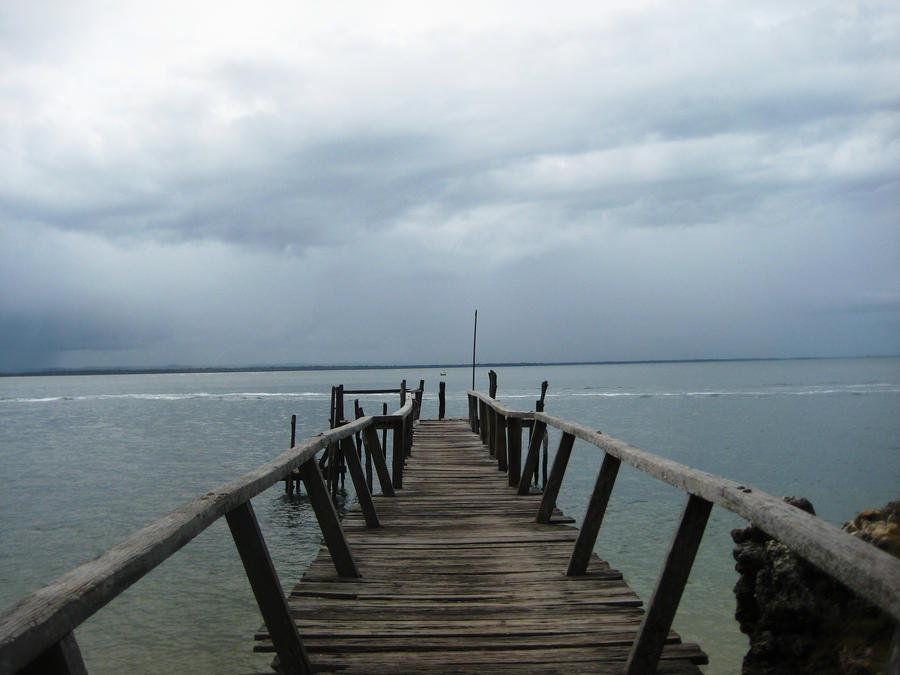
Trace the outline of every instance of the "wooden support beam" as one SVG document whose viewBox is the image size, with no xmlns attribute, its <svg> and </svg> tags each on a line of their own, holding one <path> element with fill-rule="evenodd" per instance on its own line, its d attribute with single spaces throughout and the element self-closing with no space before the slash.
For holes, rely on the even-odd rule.
<svg viewBox="0 0 900 675">
<path fill-rule="evenodd" d="M 412 452 L 412 448 L 414 427 L 414 414 L 410 413 L 403 418 L 403 426 L 405 447 L 404 448 L 404 456 L 407 457 L 411 456 Z"/>
<path fill-rule="evenodd" d="M 567 571 L 567 576 L 576 576 L 585 574 L 588 564 L 613 488 L 621 462 L 619 459 L 609 454 L 605 454 L 586 512 L 582 525 L 571 556 Z"/>
<path fill-rule="evenodd" d="M 87 670 L 74 634 L 70 632 L 57 642 L 49 647 L 26 667 L 18 671 L 18 675 L 87 675 Z"/>
<path fill-rule="evenodd" d="M 478 416 L 479 420 L 479 432 L 482 443 L 487 445 L 488 439 L 488 431 L 489 425 L 488 412 L 488 407 L 484 401 L 478 400 L 479 414 Z"/>
<path fill-rule="evenodd" d="M 361 577 L 351 552 L 342 528 L 335 508 L 317 463 L 311 460 L 300 466 L 300 474 L 314 511 L 337 572 L 340 576 L 349 577 Z"/>
<path fill-rule="evenodd" d="M 519 483 L 521 474 L 521 454 L 522 432 L 522 420 L 519 418 L 509 418 L 507 421 L 507 433 L 508 485 L 511 487 L 517 487 Z"/>
<path fill-rule="evenodd" d="M 248 500 L 225 515 L 263 618 L 279 656 L 280 667 L 283 672 L 306 675 L 312 671 L 307 655 L 291 615 L 273 564 L 250 502 Z M 316 466 L 314 461 L 306 464 Z"/>
<path fill-rule="evenodd" d="M 393 497 L 395 494 L 391 481 L 391 477 L 386 464 L 386 460 L 379 440 L 377 431 L 374 425 L 369 425 L 363 432 L 363 441 L 372 460 L 381 486 L 382 494 Z"/>
<path fill-rule="evenodd" d="M 545 422 L 535 420 L 533 426 L 526 457 L 524 468 L 519 483 L 517 495 L 528 495 L 530 492 L 530 485 L 532 476 L 537 470 L 541 447 L 547 426 Z"/>
<path fill-rule="evenodd" d="M 536 523 L 549 523 L 559 492 L 574 443 L 575 437 L 568 433 L 563 433 L 558 448 L 538 512 Z"/>
<path fill-rule="evenodd" d="M 404 426 L 401 420 L 397 420 L 392 429 L 392 484 L 395 489 L 402 489 L 402 480 L 405 457 Z"/>
<path fill-rule="evenodd" d="M 507 430 L 506 432 L 507 421 L 506 417 L 500 413 L 494 412 L 494 423 L 493 427 L 494 447 L 494 454 L 498 463 L 498 470 L 506 472 L 508 469 L 506 438 Z"/>
<path fill-rule="evenodd" d="M 354 486 L 357 494 L 357 498 L 367 526 L 371 528 L 380 527 L 380 524 L 376 509 L 363 472 L 356 446 L 352 437 L 347 437 L 340 442 L 340 449 L 349 469 Z"/>
<path fill-rule="evenodd" d="M 625 671 L 629 675 L 655 674 L 664 643 L 668 635 L 704 531 L 712 507 L 712 503 L 690 493 L 685 503 L 680 522 L 672 540 L 666 559 L 651 600 L 632 648 Z"/>
</svg>

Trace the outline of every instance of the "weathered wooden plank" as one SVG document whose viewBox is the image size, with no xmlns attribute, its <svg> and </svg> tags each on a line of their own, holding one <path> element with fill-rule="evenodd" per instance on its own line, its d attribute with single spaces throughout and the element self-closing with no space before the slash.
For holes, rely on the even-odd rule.
<svg viewBox="0 0 900 675">
<path fill-rule="evenodd" d="M 313 672 L 296 627 L 292 619 L 276 572 L 251 505 L 249 501 L 226 514 L 226 518 L 259 608 L 280 658 L 281 666 L 284 672 L 304 675 Z"/>
<path fill-rule="evenodd" d="M 69 633 L 58 642 L 47 649 L 23 669 L 19 671 L 19 675 L 88 675 L 78 644 L 73 633 Z"/>
<path fill-rule="evenodd" d="M 649 675 L 655 672 L 665 638 L 668 634 L 684 589 L 713 504 L 695 495 L 688 495 L 678 528 L 672 540 L 662 572 L 659 577 L 650 603 L 627 663 L 626 672 L 630 675 Z"/>
<path fill-rule="evenodd" d="M 546 523 L 535 522 L 535 511 L 543 499 L 536 495 L 519 496 L 507 485 L 478 436 L 468 429 L 469 420 L 435 422 L 425 421 L 417 426 L 414 450 L 405 469 L 404 488 L 392 498 L 374 497 L 382 527 L 368 530 L 359 507 L 353 507 L 343 527 L 362 576 L 351 580 L 337 576 L 324 550 L 304 575 L 290 597 L 292 617 L 312 650 L 313 668 L 351 672 L 588 672 L 621 671 L 643 616 L 640 600 L 624 582 L 621 573 L 591 554 L 590 570 L 575 578 L 564 574 L 579 533 L 553 505 L 549 506 Z M 693 664 L 706 658 L 695 645 L 665 657 L 682 672 L 697 672 Z M 674 632 L 666 640 L 681 649 Z"/>
<path fill-rule="evenodd" d="M 77 567 L 6 609 L 0 617 L 0 672 L 15 671 L 23 667 L 135 582 L 178 550 L 224 514 L 275 484 L 295 468 L 312 458 L 330 443 L 350 435 L 372 423 L 371 418 L 362 418 L 344 426 L 304 440 L 275 459 L 234 480 L 183 504 L 167 515 L 133 534 L 95 558 Z"/>
<path fill-rule="evenodd" d="M 597 477 L 590 501 L 566 573 L 571 576 L 584 574 L 586 570 L 611 495 L 621 461 L 617 458 L 606 454 Z"/>
<path fill-rule="evenodd" d="M 510 417 L 507 421 L 507 431 L 508 485 L 511 487 L 517 487 L 519 483 L 521 475 L 521 451 L 522 429 L 522 419 Z"/>
<path fill-rule="evenodd" d="M 349 469 L 356 493 L 358 502 L 366 523 L 367 527 L 380 527 L 380 523 L 376 509 L 370 493 L 359 457 L 352 436 L 340 441 L 340 448 Z"/>
<path fill-rule="evenodd" d="M 900 621 L 900 560 L 829 523 L 766 493 L 718 476 L 689 467 L 642 450 L 622 441 L 582 425 L 544 413 L 534 413 L 535 419 L 590 443 L 650 476 L 730 510 L 759 527 L 816 566 Z"/>
<path fill-rule="evenodd" d="M 346 577 L 358 577 L 360 574 L 344 534 L 341 524 L 318 465 L 315 461 L 309 461 L 300 467 L 300 474 L 327 546 L 332 562 L 339 575 Z"/>
<path fill-rule="evenodd" d="M 539 523 L 547 523 L 555 506 L 575 439 L 572 434 L 563 433 L 558 448 L 546 487 L 545 487 L 536 520 Z"/>
<path fill-rule="evenodd" d="M 381 446 L 375 426 L 373 425 L 366 428 L 363 432 L 363 441 L 372 459 L 379 479 L 379 483 L 383 494 L 392 498 L 395 494 L 386 462 L 385 456 Z"/>
</svg>

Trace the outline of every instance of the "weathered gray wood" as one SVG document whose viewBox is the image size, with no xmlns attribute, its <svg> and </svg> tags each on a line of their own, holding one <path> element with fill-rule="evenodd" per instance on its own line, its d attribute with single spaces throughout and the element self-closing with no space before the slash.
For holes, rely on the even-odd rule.
<svg viewBox="0 0 900 675">
<path fill-rule="evenodd" d="M 478 422 L 478 407 L 477 399 L 470 395 L 467 395 L 469 414 L 469 422 L 470 428 L 473 433 L 479 433 Z"/>
<path fill-rule="evenodd" d="M 338 574 L 345 577 L 360 577 L 359 572 L 343 531 L 340 521 L 317 463 L 313 461 L 308 461 L 300 467 L 300 474 L 310 501 L 316 516 L 333 563 Z"/>
<path fill-rule="evenodd" d="M 347 425 L 304 440 L 278 457 L 234 480 L 183 504 L 167 515 L 135 533 L 93 559 L 75 568 L 4 610 L 0 618 L 0 672 L 13 672 L 23 667 L 50 646 L 57 642 L 115 597 L 182 547 L 221 516 L 280 481 L 293 469 L 312 458 L 332 441 L 337 441 L 372 423 L 372 418 L 362 418 Z"/>
<path fill-rule="evenodd" d="M 352 436 L 340 441 L 340 449 L 347 463 L 361 509 L 368 527 L 380 527 L 379 518 L 368 487 Z"/>
<path fill-rule="evenodd" d="M 403 485 L 403 470 L 405 459 L 405 445 L 404 438 L 405 434 L 404 425 L 402 419 L 397 419 L 392 430 L 392 484 L 395 489 L 402 489 Z"/>
<path fill-rule="evenodd" d="M 395 499 L 375 499 L 386 528 L 367 529 L 358 506 L 352 506 L 343 524 L 364 578 L 357 580 L 335 580 L 327 552 L 322 552 L 290 596 L 291 610 L 315 666 L 350 673 L 428 672 L 609 673 L 621 671 L 641 619 L 640 602 L 618 573 L 594 556 L 589 573 L 576 579 L 562 574 L 578 533 L 557 510 L 548 525 L 533 522 L 539 496 L 518 496 L 508 488 L 480 441 L 463 420 L 423 421 L 417 426 L 414 451 L 405 470 L 404 491 Z M 696 645 L 680 645 L 673 633 L 666 647 L 664 672 L 697 673 L 696 664 L 706 660 Z M 260 649 L 272 649 L 266 641 Z"/>
<path fill-rule="evenodd" d="M 507 448 L 506 443 L 507 439 L 506 418 L 502 415 L 495 412 L 493 418 L 494 422 L 493 426 L 494 452 L 498 465 L 500 471 L 506 472 L 508 468 Z"/>
<path fill-rule="evenodd" d="M 227 513 L 226 518 L 261 613 L 279 656 L 283 672 L 304 675 L 312 672 L 305 650 L 292 618 L 276 572 L 249 500 Z M 316 462 L 307 462 L 315 466 Z"/>
<path fill-rule="evenodd" d="M 519 483 L 521 475 L 521 452 L 522 430 L 522 420 L 518 418 L 509 418 L 507 421 L 507 437 L 508 485 L 511 487 L 517 487 Z"/>
<path fill-rule="evenodd" d="M 613 488 L 621 461 L 612 455 L 606 454 L 597 477 L 595 484 L 577 540 L 571 556 L 566 575 L 573 576 L 585 574 L 596 540 Z"/>
<path fill-rule="evenodd" d="M 637 448 L 625 442 L 589 428 L 545 413 L 535 413 L 535 418 L 598 447 L 650 476 L 730 510 L 757 526 L 807 560 L 895 618 L 900 622 L 900 560 L 829 523 L 764 492 L 709 473 L 698 470 Z"/>
<path fill-rule="evenodd" d="M 391 477 L 386 464 L 386 460 L 379 441 L 377 431 L 373 425 L 366 428 L 363 432 L 363 441 L 373 461 L 376 472 L 378 476 L 382 494 L 393 497 L 395 494 L 391 481 Z"/>
<path fill-rule="evenodd" d="M 572 434 L 564 433 L 561 438 L 550 474 L 537 515 L 536 522 L 541 523 L 548 523 L 555 507 L 559 492 L 575 439 Z"/>
<path fill-rule="evenodd" d="M 420 380 L 419 387 L 415 393 L 415 412 L 414 419 L 417 420 L 419 419 L 421 411 L 421 406 L 424 394 L 424 387 L 425 383 L 424 380 Z"/>
<path fill-rule="evenodd" d="M 357 433 L 356 438 L 357 447 L 362 451 L 364 447 L 366 485 L 370 494 L 374 493 L 373 470 L 372 456 L 369 448 L 369 443 L 362 441 L 361 433 Z M 357 419 L 365 416 L 363 409 L 356 400 L 355 405 Z"/>
<path fill-rule="evenodd" d="M 387 393 L 396 394 L 400 393 L 401 389 L 397 388 L 390 389 L 344 389 L 344 394 L 356 394 L 360 395 L 367 394 L 383 394 Z"/>
<path fill-rule="evenodd" d="M 468 390 L 467 394 L 473 397 L 481 403 L 486 405 L 490 408 L 502 412 L 507 418 L 516 417 L 524 419 L 532 419 L 535 413 L 531 411 L 518 411 L 508 407 L 496 400 L 491 398 L 483 393 L 473 390 Z"/>
<path fill-rule="evenodd" d="M 713 503 L 691 494 L 687 498 L 678 528 L 671 543 L 663 568 L 626 665 L 626 674 L 631 675 L 649 675 L 655 673 L 664 642 L 668 635 L 711 511 Z"/>
<path fill-rule="evenodd" d="M 26 667 L 19 671 L 19 675 L 88 675 L 78 644 L 73 633 L 69 633 L 58 642 L 48 648 Z"/>
<path fill-rule="evenodd" d="M 484 400 L 478 400 L 478 405 L 479 411 L 478 415 L 479 423 L 479 434 L 483 444 L 487 444 L 489 427 L 489 422 L 487 413 L 488 407 Z"/>
<path fill-rule="evenodd" d="M 527 452 L 525 464 L 518 488 L 518 495 L 527 495 L 530 491 L 530 484 L 531 478 L 537 469 L 540 450 L 546 430 L 546 422 L 536 420 L 533 427 Z"/>
</svg>

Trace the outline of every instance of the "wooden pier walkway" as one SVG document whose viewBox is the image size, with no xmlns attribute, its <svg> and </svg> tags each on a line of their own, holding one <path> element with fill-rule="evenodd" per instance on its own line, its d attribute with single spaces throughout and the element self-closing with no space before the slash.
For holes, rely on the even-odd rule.
<svg viewBox="0 0 900 675">
<path fill-rule="evenodd" d="M 566 568 L 577 534 L 571 520 L 555 510 L 549 524 L 536 523 L 540 495 L 518 496 L 481 441 L 463 420 L 422 420 L 415 429 L 411 455 L 404 470 L 403 487 L 394 497 L 374 496 L 381 527 L 368 528 L 358 507 L 352 507 L 342 524 L 361 577 L 338 577 L 329 551 L 324 547 L 289 597 L 289 607 L 314 670 L 375 673 L 427 672 L 622 673 L 643 614 L 642 603 L 617 572 L 593 555 L 586 575 L 566 576 Z M 684 644 L 671 632 L 657 670 L 661 673 L 700 672 L 696 665 L 707 661 L 697 645 Z M 258 650 L 273 650 L 267 635 L 260 632 Z"/>
</svg>

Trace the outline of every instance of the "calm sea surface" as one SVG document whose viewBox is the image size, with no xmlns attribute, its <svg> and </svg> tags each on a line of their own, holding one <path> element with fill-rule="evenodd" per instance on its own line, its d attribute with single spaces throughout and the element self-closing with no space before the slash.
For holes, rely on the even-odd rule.
<svg viewBox="0 0 900 675">
<path fill-rule="evenodd" d="M 193 497 L 247 471 L 288 448 L 290 414 L 298 416 L 298 439 L 327 429 L 330 386 L 342 383 L 349 388 L 394 387 L 404 377 L 412 385 L 425 378 L 427 390 L 422 417 L 437 417 L 437 369 L 386 369 L 382 370 L 0 378 L 0 604 L 6 606 Z M 864 508 L 879 507 L 900 495 L 900 358 L 692 363 L 497 368 L 500 400 L 517 409 L 533 409 L 542 379 L 550 381 L 546 411 L 598 428 L 646 450 L 751 485 L 775 495 L 806 495 L 822 518 L 839 525 Z M 221 521 L 89 620 L 76 633 L 91 672 L 242 672 L 267 668 L 270 657 L 252 654 L 253 634 L 262 621 L 225 524 Z M 648 599 L 683 501 L 683 495 L 623 465 L 597 545 L 597 553 L 619 569 L 642 598 Z M 736 673 L 747 644 L 733 620 L 735 580 L 729 531 L 745 524 L 730 512 L 715 508 L 675 625 L 685 639 L 699 642 L 710 656 L 709 673 Z M 292 588 L 322 541 L 305 497 L 289 499 L 276 487 L 255 498 L 254 505 L 284 587 Z M 559 507 L 580 520 L 601 459 L 598 450 L 579 442 L 574 449 Z M 465 390 L 471 385 L 471 368 L 447 369 L 448 416 L 466 416 Z M 382 400 L 397 408 L 397 398 L 365 395 L 360 401 L 367 412 L 380 412 Z M 478 388 L 487 390 L 486 369 L 477 370 Z"/>
</svg>

